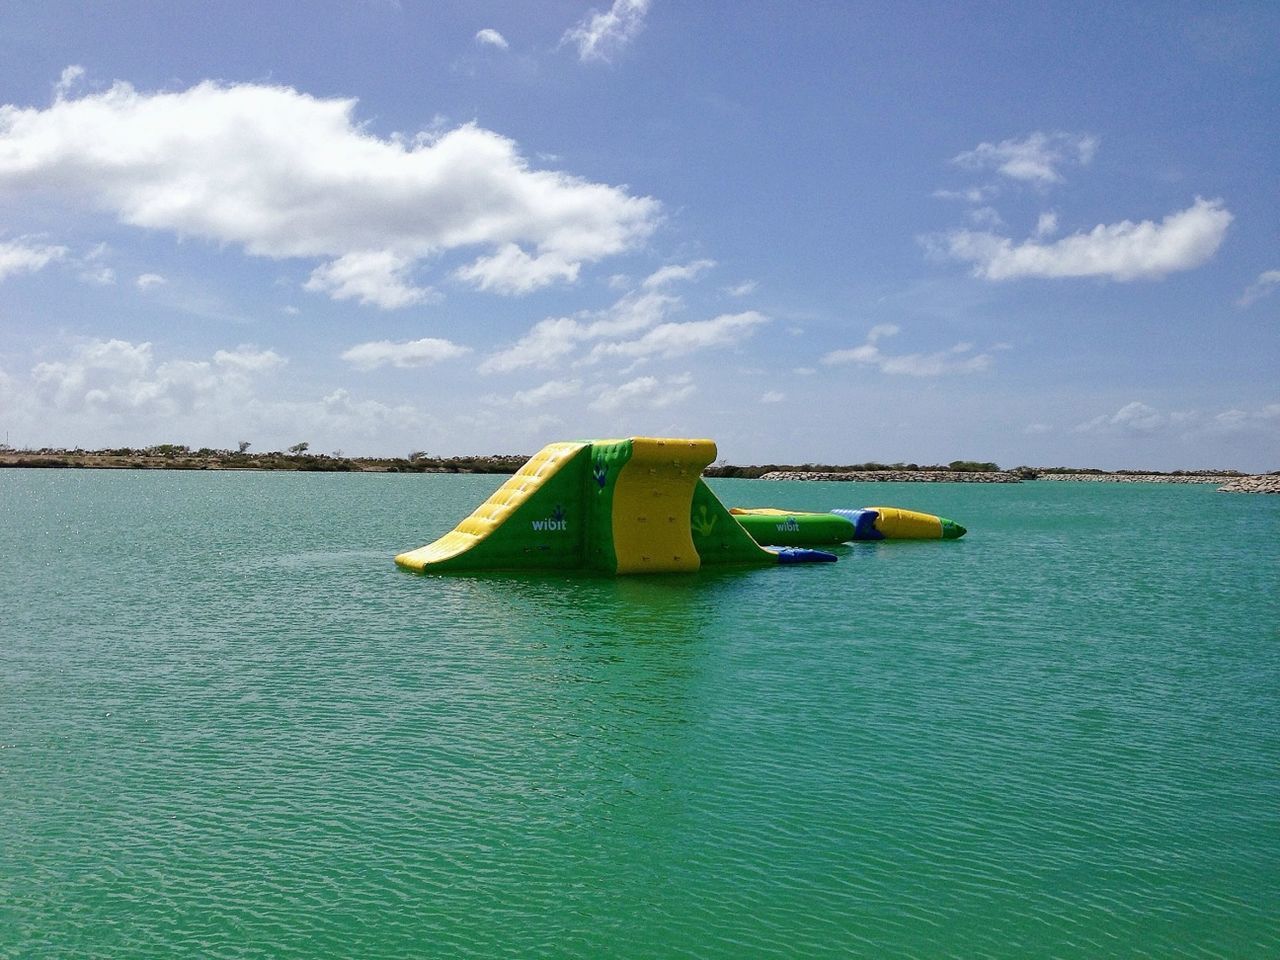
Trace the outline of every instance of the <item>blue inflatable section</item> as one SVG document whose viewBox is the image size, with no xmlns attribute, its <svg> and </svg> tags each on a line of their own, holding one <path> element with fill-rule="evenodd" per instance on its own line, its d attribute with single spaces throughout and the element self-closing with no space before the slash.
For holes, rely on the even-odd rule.
<svg viewBox="0 0 1280 960">
<path fill-rule="evenodd" d="M 878 511 L 868 508 L 861 509 L 835 509 L 830 512 L 849 520 L 854 524 L 855 534 L 853 539 L 861 541 L 866 540 L 881 540 L 886 538 L 875 526 L 875 522 L 879 515 Z"/>
<path fill-rule="evenodd" d="M 781 547 L 770 550 L 777 555 L 779 564 L 824 563 L 837 562 L 837 555 L 826 552 L 808 548 L 792 547 Z"/>
</svg>

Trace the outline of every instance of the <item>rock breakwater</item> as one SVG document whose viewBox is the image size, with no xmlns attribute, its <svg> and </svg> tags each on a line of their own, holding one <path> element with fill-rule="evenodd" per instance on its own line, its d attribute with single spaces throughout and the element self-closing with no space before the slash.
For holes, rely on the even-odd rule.
<svg viewBox="0 0 1280 960">
<path fill-rule="evenodd" d="M 1236 493 L 1251 493 L 1280 494 L 1280 475 L 1249 476 L 1237 478 L 1219 487 L 1219 492 Z"/>
<path fill-rule="evenodd" d="M 1046 472 L 1040 474 L 1036 479 L 1046 481 L 1097 482 L 1187 484 L 1222 484 L 1230 475 L 1206 473 L 1202 474 L 1181 473 L 1177 474 L 1105 473 L 1087 473 Z"/>
<path fill-rule="evenodd" d="M 758 479 L 773 480 L 827 481 L 850 482 L 955 482 L 978 483 L 1018 483 L 1022 480 L 1017 474 L 1003 471 L 983 472 L 887 470 L 881 471 L 834 472 L 810 471 L 776 471 L 764 474 Z"/>
</svg>

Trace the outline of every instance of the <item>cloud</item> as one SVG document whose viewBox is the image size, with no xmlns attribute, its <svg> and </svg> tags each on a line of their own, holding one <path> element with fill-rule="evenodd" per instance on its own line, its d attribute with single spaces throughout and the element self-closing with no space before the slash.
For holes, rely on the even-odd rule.
<svg viewBox="0 0 1280 960">
<path fill-rule="evenodd" d="M 163 276 L 152 273 L 148 273 L 137 276 L 135 283 L 139 290 L 144 291 L 166 284 L 167 280 Z"/>
<path fill-rule="evenodd" d="M 363 304 L 373 304 L 386 309 L 394 309 L 424 302 L 437 297 L 431 289 L 414 286 L 406 278 L 412 264 L 411 260 L 385 250 L 354 252 L 316 268 L 304 285 L 304 289 L 314 292 L 325 292 L 335 300 L 356 299 Z"/>
<path fill-rule="evenodd" d="M 548 318 L 539 322 L 523 337 L 510 347 L 486 358 L 478 368 L 480 373 L 503 373 L 526 367 L 544 367 L 549 366 L 572 352 L 583 338 L 583 328 L 579 321 L 569 318 Z"/>
<path fill-rule="evenodd" d="M 349 435 L 364 436 L 378 431 L 385 426 L 414 426 L 422 422 L 421 414 L 408 404 L 390 405 L 374 400 L 356 400 L 346 388 L 338 388 L 314 404 L 292 404 L 288 405 L 317 428 Z"/>
<path fill-rule="evenodd" d="M 476 33 L 474 38 L 476 43 L 482 46 L 491 46 L 504 51 L 509 48 L 508 42 L 502 34 L 496 30 L 491 28 L 485 28 L 480 30 Z"/>
<path fill-rule="evenodd" d="M 1035 239 L 1044 239 L 1051 236 L 1057 232 L 1058 228 L 1058 217 L 1055 211 L 1044 212 L 1039 215 L 1034 233 Z"/>
<path fill-rule="evenodd" d="M 213 361 L 174 360 L 156 364 L 151 342 L 136 344 L 117 339 L 108 340 L 92 339 L 77 344 L 67 360 L 36 364 L 31 373 L 35 399 L 56 411 L 146 415 L 162 418 L 188 414 L 202 405 L 217 404 L 245 394 L 251 377 L 282 366 L 286 361 L 276 353 L 243 346 L 232 352 L 218 350 Z"/>
<path fill-rule="evenodd" d="M 582 381 L 576 380 L 552 380 L 532 389 L 516 392 L 512 398 L 512 402 L 524 406 L 537 406 L 569 399 L 580 394 L 582 389 Z"/>
<path fill-rule="evenodd" d="M 975 225 L 992 229 L 998 229 L 1005 226 L 1005 222 L 997 210 L 989 206 L 981 206 L 968 211 L 968 218 Z"/>
<path fill-rule="evenodd" d="M 480 373 L 502 373 L 526 367 L 548 367 L 571 355 L 580 345 L 595 340 L 629 335 L 654 326 L 663 320 L 672 309 L 679 305 L 679 299 L 651 290 L 624 295 L 608 309 L 595 314 L 583 314 L 576 317 L 548 318 L 538 322 L 527 334 L 511 346 L 486 358 L 479 367 Z"/>
<path fill-rule="evenodd" d="M 65 246 L 43 245 L 36 245 L 20 242 L 0 242 L 0 282 L 13 274 L 36 272 L 53 262 L 61 260 L 67 256 L 68 250 Z"/>
<path fill-rule="evenodd" d="M 561 44 L 571 43 L 577 46 L 580 61 L 585 62 L 593 60 L 608 61 L 640 33 L 649 7 L 649 0 L 615 0 L 610 9 L 603 13 L 592 11 L 588 17 L 570 29 L 562 36 Z"/>
<path fill-rule="evenodd" d="M 246 373 L 262 373 L 280 368 L 288 362 L 284 357 L 271 350 L 260 350 L 250 345 L 240 345 L 233 351 L 218 350 L 213 358 L 216 365 Z"/>
<path fill-rule="evenodd" d="M 1231 409 L 1211 414 L 1196 410 L 1164 412 L 1138 401 L 1127 403 L 1114 413 L 1099 415 L 1074 427 L 1072 432 L 1129 438 L 1137 438 L 1174 435 L 1189 438 L 1228 434 L 1249 434 L 1268 435 L 1280 432 L 1280 403 L 1268 404 L 1254 410 Z"/>
<path fill-rule="evenodd" d="M 108 286 L 116 284 L 116 274 L 113 268 L 105 266 L 92 266 L 82 271 L 79 276 L 82 281 L 88 283 L 100 286 Z"/>
<path fill-rule="evenodd" d="M 674 282 L 691 281 L 715 266 L 715 261 L 707 259 L 701 259 L 685 265 L 667 265 L 657 270 L 643 281 L 643 286 L 647 288 L 658 288 Z"/>
<path fill-rule="evenodd" d="M 1143 403 L 1135 401 L 1125 405 L 1113 414 L 1099 416 L 1076 426 L 1073 432 L 1086 433 L 1115 433 L 1127 435 L 1149 435 L 1165 428 L 1170 422 L 1166 415 Z"/>
<path fill-rule="evenodd" d="M 652 376 L 643 376 L 616 386 L 599 387 L 595 399 L 589 404 L 592 409 L 608 413 L 627 408 L 642 407 L 652 409 L 659 409 L 680 403 L 697 391 L 693 381 L 687 374 L 662 380 Z"/>
<path fill-rule="evenodd" d="M 308 280 L 308 288 L 390 309 L 422 302 L 430 292 L 408 279 L 415 265 L 450 253 L 480 254 L 461 276 L 487 289 L 522 291 L 575 278 L 579 267 L 631 249 L 655 229 L 660 211 L 657 201 L 556 171 L 531 169 L 513 141 L 471 123 L 448 131 L 377 137 L 355 118 L 355 99 L 320 99 L 288 87 L 205 81 L 183 91 L 144 93 L 121 81 L 106 91 L 73 99 L 61 98 L 45 109 L 0 105 L 0 187 L 90 204 L 133 226 L 240 246 L 253 257 L 324 259 Z"/>
<path fill-rule="evenodd" d="M 887 355 L 876 344 L 882 339 L 896 335 L 900 331 L 896 325 L 884 324 L 873 327 L 868 335 L 867 342 L 859 347 L 829 352 L 820 359 L 822 363 L 829 366 L 851 363 L 877 367 L 883 374 L 922 377 L 935 377 L 947 375 L 977 373 L 990 369 L 993 363 L 992 355 L 985 353 L 971 355 L 974 346 L 968 343 L 959 343 L 948 350 L 925 354 Z"/>
<path fill-rule="evenodd" d="M 317 440 L 324 434 L 359 437 L 362 443 L 398 430 L 419 429 L 428 419 L 414 407 L 354 398 L 347 389 L 337 388 L 318 400 L 291 401 L 269 400 L 258 391 L 277 382 L 271 375 L 286 365 L 286 359 L 272 350 L 245 345 L 215 352 L 211 359 L 158 359 L 151 343 L 93 339 L 76 343 L 64 359 L 37 364 L 24 381 L 9 379 L 9 390 L 19 402 L 11 410 L 17 417 L 16 426 L 45 443 L 60 435 L 74 439 L 89 436 L 97 444 L 144 444 L 153 442 L 158 433 L 165 439 L 227 444 L 247 435 L 266 442 L 262 434 L 276 435 L 276 441 Z M 5 377 L 0 373 L 0 393 L 5 390 Z"/>
<path fill-rule="evenodd" d="M 764 393 L 760 398 L 760 402 L 764 404 L 771 404 L 783 402 L 786 398 L 786 394 L 783 391 L 771 390 Z"/>
<path fill-rule="evenodd" d="M 747 280 L 738 284 L 725 288 L 723 292 L 728 296 L 737 298 L 749 295 L 757 289 L 758 285 L 757 281 L 753 280 Z"/>
<path fill-rule="evenodd" d="M 444 339 L 424 338 L 418 340 L 396 343 L 387 340 L 367 342 L 349 348 L 340 356 L 361 371 L 368 371 L 384 366 L 393 366 L 399 368 L 413 368 L 422 367 L 457 358 L 470 352 L 470 348 L 456 344 Z"/>
<path fill-rule="evenodd" d="M 1210 259 L 1221 245 L 1233 216 L 1220 201 L 1198 198 L 1190 208 L 1168 215 L 1159 224 L 1149 220 L 1136 223 L 1127 220 L 1111 225 L 1100 224 L 1087 233 L 1076 233 L 1051 243 L 1039 243 L 1033 239 L 1018 243 L 993 233 L 957 230 L 939 237 L 924 238 L 925 245 L 934 254 L 973 263 L 975 276 L 996 281 L 1027 277 L 1053 278 L 1101 276 L 1120 281 L 1160 278 L 1169 273 L 1193 269 Z"/>
<path fill-rule="evenodd" d="M 725 314 L 706 321 L 674 322 L 659 324 L 636 340 L 599 344 L 591 352 L 592 359 L 610 356 L 637 358 L 652 356 L 674 357 L 713 347 L 734 345 L 751 336 L 757 326 L 768 322 L 768 318 L 754 310 L 736 314 Z"/>
<path fill-rule="evenodd" d="M 1063 182 L 1059 167 L 1070 164 L 1085 165 L 1091 162 L 1099 144 L 1098 138 L 1092 135 L 1072 134 L 1059 132 L 1048 134 L 1036 131 L 1021 140 L 1009 139 L 996 144 L 985 142 L 970 151 L 963 152 L 952 159 L 952 163 L 964 169 L 975 171 L 993 170 L 1008 178 L 1041 186 Z"/>
<path fill-rule="evenodd" d="M 483 290 L 490 290 L 507 294 L 525 294 L 558 281 L 573 281 L 577 279 L 580 264 L 568 260 L 560 253 L 548 253 L 534 257 L 526 253 L 519 245 L 512 243 L 505 245 L 493 255 L 479 258 L 470 265 L 460 268 L 453 274 L 459 279 L 471 283 Z"/>
<path fill-rule="evenodd" d="M 63 70 L 54 88 L 54 100 L 59 101 L 65 99 L 68 93 L 75 87 L 85 74 L 84 68 L 79 65 L 70 65 Z"/>
<path fill-rule="evenodd" d="M 1239 307 L 1247 307 L 1270 294 L 1280 283 L 1280 270 L 1268 270 L 1260 274 L 1255 282 L 1247 288 L 1236 302 Z"/>
<path fill-rule="evenodd" d="M 932 193 L 935 198 L 942 199 L 957 200 L 973 204 L 982 204 L 996 195 L 999 191 L 995 185 L 983 185 L 959 190 L 938 189 Z"/>
</svg>

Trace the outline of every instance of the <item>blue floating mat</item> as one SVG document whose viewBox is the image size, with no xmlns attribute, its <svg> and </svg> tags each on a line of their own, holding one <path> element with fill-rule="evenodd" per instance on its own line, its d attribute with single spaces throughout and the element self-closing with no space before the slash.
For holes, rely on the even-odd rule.
<svg viewBox="0 0 1280 960">
<path fill-rule="evenodd" d="M 828 563 L 836 562 L 838 558 L 835 554 L 813 549 L 794 547 L 783 547 L 779 548 L 766 548 L 777 555 L 779 564 Z"/>
</svg>

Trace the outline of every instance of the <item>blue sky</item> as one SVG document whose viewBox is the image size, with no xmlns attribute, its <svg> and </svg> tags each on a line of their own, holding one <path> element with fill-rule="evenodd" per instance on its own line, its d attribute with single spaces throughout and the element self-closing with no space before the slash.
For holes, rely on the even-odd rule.
<svg viewBox="0 0 1280 960">
<path fill-rule="evenodd" d="M 0 430 L 13 446 L 186 444 L 271 450 L 307 440 L 314 451 L 365 454 L 532 452 L 550 439 L 638 435 L 711 436 L 732 463 L 993 460 L 1003 464 L 1280 469 L 1280 8 L 1273 4 L 953 4 L 577 2 L 430 3 L 360 0 L 273 8 L 241 3 L 51 3 L 0 6 Z"/>
</svg>

